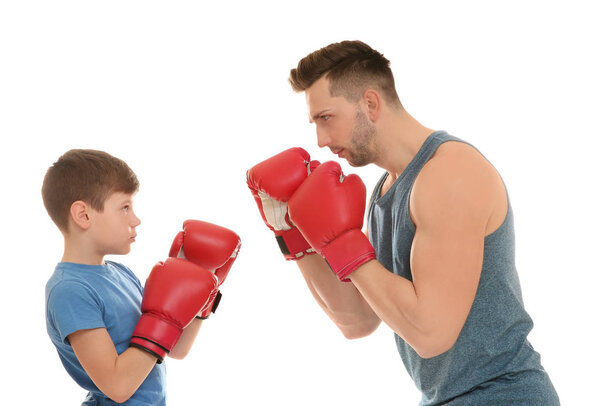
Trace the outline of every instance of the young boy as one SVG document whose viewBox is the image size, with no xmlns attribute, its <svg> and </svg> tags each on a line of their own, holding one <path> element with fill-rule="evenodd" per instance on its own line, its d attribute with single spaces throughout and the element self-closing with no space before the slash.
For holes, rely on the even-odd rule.
<svg viewBox="0 0 600 406">
<path fill-rule="evenodd" d="M 193 232 L 210 238 L 193 238 L 179 233 L 173 246 L 181 247 L 179 258 L 170 258 L 154 267 L 144 287 L 130 269 L 119 263 L 103 260 L 106 254 L 127 254 L 136 237 L 136 227 L 141 223 L 133 209 L 133 198 L 139 186 L 136 176 L 126 163 L 102 151 L 90 150 L 70 150 L 49 168 L 44 179 L 42 194 L 46 209 L 64 237 L 64 254 L 46 286 L 46 307 L 47 331 L 67 372 L 80 386 L 89 391 L 83 405 L 105 405 L 119 403 L 130 405 L 166 405 L 164 355 L 181 360 L 186 356 L 200 328 L 202 321 L 214 307 L 219 285 L 224 279 L 239 249 L 239 237 L 231 231 L 208 223 L 196 222 Z M 221 250 L 215 253 L 212 240 L 216 230 Z M 212 257 L 204 260 L 206 250 L 212 251 Z"/>
</svg>

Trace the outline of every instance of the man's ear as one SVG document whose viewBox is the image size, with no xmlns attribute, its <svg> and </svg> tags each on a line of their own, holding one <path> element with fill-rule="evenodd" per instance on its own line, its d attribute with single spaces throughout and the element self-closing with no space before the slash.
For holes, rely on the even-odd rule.
<svg viewBox="0 0 600 406">
<path fill-rule="evenodd" d="M 70 215 L 72 222 L 73 220 L 74 225 L 86 231 L 91 225 L 90 218 L 90 208 L 88 204 L 83 201 L 79 200 L 74 202 L 73 202 L 70 208 Z"/>
<path fill-rule="evenodd" d="M 372 89 L 367 89 L 363 94 L 362 100 L 366 108 L 366 112 L 369 119 L 373 122 L 377 121 L 381 113 L 382 105 L 382 100 L 380 94 L 376 90 Z"/>
</svg>

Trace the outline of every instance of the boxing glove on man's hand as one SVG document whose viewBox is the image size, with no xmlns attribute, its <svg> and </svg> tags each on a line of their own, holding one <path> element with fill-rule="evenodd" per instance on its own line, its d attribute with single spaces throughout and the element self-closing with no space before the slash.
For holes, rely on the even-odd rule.
<svg viewBox="0 0 600 406">
<path fill-rule="evenodd" d="M 311 161 L 308 153 L 303 148 L 290 148 L 256 165 L 247 171 L 247 183 L 253 195 L 265 224 L 274 232 L 281 251 L 287 260 L 297 260 L 306 255 L 315 253 L 313 249 L 289 219 L 287 207 L 287 202 L 295 191 L 315 168 L 319 165 L 319 161 Z"/>
<path fill-rule="evenodd" d="M 169 257 L 175 257 L 184 258 L 214 273 L 218 280 L 218 286 L 222 285 L 225 280 L 241 246 L 241 240 L 236 233 L 226 228 L 206 222 L 197 220 L 186 220 L 183 224 L 183 230 L 176 235 L 170 250 Z M 215 311 L 218 306 L 221 296 L 220 290 L 213 300 L 197 317 L 204 320 L 209 317 L 210 313 Z"/>
<path fill-rule="evenodd" d="M 157 357 L 157 362 L 161 363 L 165 355 L 173 349 L 185 328 L 199 312 L 203 311 L 214 298 L 217 292 L 217 278 L 213 273 L 187 260 L 176 258 L 169 258 L 164 262 L 159 262 L 153 268 L 146 282 L 141 307 L 142 314 L 132 335 L 129 346 L 139 348 L 148 352 Z"/>
<path fill-rule="evenodd" d="M 348 276 L 362 264 L 376 258 L 375 251 L 368 239 L 361 230 L 365 208 L 366 192 L 364 184 L 357 175 L 344 176 L 338 163 L 330 161 L 322 164 L 299 187 L 289 201 L 288 210 L 291 219 L 314 249 L 325 258 L 331 268 L 341 281 L 349 281 Z"/>
</svg>

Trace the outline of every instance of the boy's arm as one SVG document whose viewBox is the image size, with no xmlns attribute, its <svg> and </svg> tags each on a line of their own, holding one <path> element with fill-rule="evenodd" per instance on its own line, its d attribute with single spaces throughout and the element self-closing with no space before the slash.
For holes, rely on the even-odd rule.
<svg viewBox="0 0 600 406">
<path fill-rule="evenodd" d="M 181 337 L 185 326 L 189 325 L 198 311 L 203 310 L 212 296 L 217 293 L 217 279 L 211 272 L 186 260 L 175 258 L 169 258 L 164 262 L 160 262 L 155 265 L 146 282 L 141 307 L 142 314 L 132 334 L 130 348 L 119 355 L 106 328 L 80 329 L 68 335 L 68 339 L 80 363 L 97 387 L 106 395 L 118 403 L 122 403 L 131 397 L 148 375 L 157 361 L 161 361 L 165 354 L 170 352 Z"/>
<path fill-rule="evenodd" d="M 195 318 L 184 330 L 179 340 L 175 346 L 168 355 L 171 358 L 180 360 L 186 357 L 190 350 L 197 336 L 203 320 Z"/>
<path fill-rule="evenodd" d="M 95 384 L 104 394 L 117 403 L 123 403 L 131 397 L 146 378 L 156 363 L 156 357 L 138 348 L 129 348 L 119 355 L 110 336 L 105 328 L 79 330 L 69 335 L 68 339 L 80 363 Z"/>
</svg>

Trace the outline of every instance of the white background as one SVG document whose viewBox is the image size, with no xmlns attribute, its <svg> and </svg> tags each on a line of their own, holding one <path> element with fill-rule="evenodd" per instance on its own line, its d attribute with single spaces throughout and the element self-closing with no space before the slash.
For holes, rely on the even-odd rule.
<svg viewBox="0 0 600 406">
<path fill-rule="evenodd" d="M 591 2 L 450 2 L 306 1 L 286 2 L 26 1 L 4 1 L 0 7 L 0 140 L 2 285 L 0 299 L 4 380 L 3 398 L 13 398 L 10 404 L 76 405 L 85 394 L 66 374 L 45 331 L 44 285 L 62 254 L 62 238 L 44 210 L 39 190 L 46 168 L 70 148 L 99 148 L 127 161 L 142 182 L 135 205 L 142 222 L 131 255 L 115 258 L 131 267 L 143 281 L 154 263 L 166 257 L 172 238 L 186 218 L 197 218 L 232 228 L 242 237 L 242 251 L 222 289 L 224 296 L 219 312 L 206 322 L 190 356 L 182 361 L 168 360 L 169 405 L 209 404 L 314 405 L 417 404 L 419 397 L 398 356 L 390 329 L 383 324 L 371 337 L 348 342 L 314 303 L 295 265 L 283 261 L 271 233 L 264 226 L 244 181 L 247 168 L 288 147 L 302 146 L 323 162 L 337 157 L 317 148 L 314 128 L 309 124 L 303 95 L 293 93 L 286 80 L 290 69 L 307 53 L 342 39 L 362 39 L 391 59 L 400 97 L 407 110 L 428 127 L 443 129 L 476 145 L 499 170 L 508 187 L 516 218 L 517 260 L 526 306 L 536 324 L 530 336 L 565 405 L 593 404 L 598 384 L 599 243 L 598 180 L 599 93 L 598 20 Z M 343 161 L 344 172 L 360 174 L 370 190 L 382 171 L 376 167 L 352 169 Z"/>
</svg>

